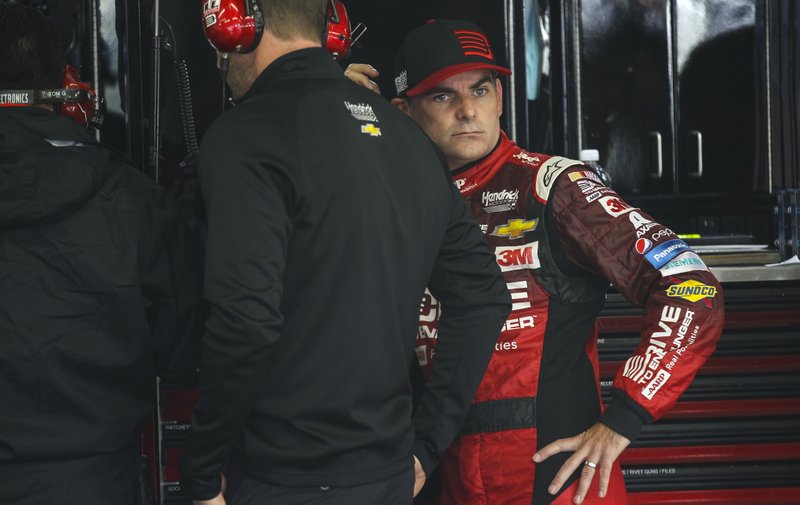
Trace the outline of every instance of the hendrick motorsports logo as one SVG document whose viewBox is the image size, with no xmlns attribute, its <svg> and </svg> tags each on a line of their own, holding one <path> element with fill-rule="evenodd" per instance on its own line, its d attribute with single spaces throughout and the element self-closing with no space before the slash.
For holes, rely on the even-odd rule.
<svg viewBox="0 0 800 505">
<path fill-rule="evenodd" d="M 484 208 L 487 213 L 492 213 L 511 210 L 515 207 L 519 197 L 519 189 L 512 191 L 508 190 L 504 190 L 497 192 L 483 192 L 481 196 L 481 202 Z"/>
<path fill-rule="evenodd" d="M 689 280 L 680 284 L 671 286 L 667 290 L 666 294 L 670 297 L 678 297 L 692 302 L 696 302 L 708 298 L 715 298 L 717 291 L 716 287 L 706 285 L 694 280 Z"/>
<path fill-rule="evenodd" d="M 362 121 L 373 122 L 379 122 L 378 118 L 369 104 L 362 103 L 354 104 L 345 101 L 344 104 L 347 109 L 355 119 Z"/>
</svg>

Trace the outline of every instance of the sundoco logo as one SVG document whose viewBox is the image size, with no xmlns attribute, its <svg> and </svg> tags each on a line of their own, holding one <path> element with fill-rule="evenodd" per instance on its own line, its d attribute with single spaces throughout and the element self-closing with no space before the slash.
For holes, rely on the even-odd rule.
<svg viewBox="0 0 800 505">
<path fill-rule="evenodd" d="M 680 284 L 671 286 L 667 290 L 667 296 L 681 298 L 692 302 L 696 302 L 708 298 L 714 298 L 717 292 L 716 287 L 706 285 L 694 280 L 689 280 Z"/>
</svg>

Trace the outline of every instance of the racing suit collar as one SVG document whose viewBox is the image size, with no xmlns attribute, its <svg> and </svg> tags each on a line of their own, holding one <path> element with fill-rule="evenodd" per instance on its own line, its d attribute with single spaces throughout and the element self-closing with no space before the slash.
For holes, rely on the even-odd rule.
<svg viewBox="0 0 800 505">
<path fill-rule="evenodd" d="M 512 150 L 516 148 L 516 144 L 508 138 L 506 134 L 501 130 L 498 142 L 494 149 L 487 155 L 473 162 L 467 164 L 451 172 L 452 177 L 463 196 L 467 196 L 478 187 L 482 186 L 488 179 L 490 179 L 503 164 Z"/>
</svg>

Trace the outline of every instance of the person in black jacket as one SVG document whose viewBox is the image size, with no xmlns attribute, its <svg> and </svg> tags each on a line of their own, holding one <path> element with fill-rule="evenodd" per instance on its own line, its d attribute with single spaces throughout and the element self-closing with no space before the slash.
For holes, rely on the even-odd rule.
<svg viewBox="0 0 800 505">
<path fill-rule="evenodd" d="M 155 374 L 172 379 L 193 372 L 192 331 L 199 297 L 199 269 L 193 268 L 178 216 L 165 208 L 163 191 L 119 154 L 95 142 L 86 129 L 54 111 L 52 106 L 0 107 L 0 406 L 0 504 L 31 505 L 132 505 L 137 495 L 140 455 L 140 435 L 145 419 L 155 411 Z M 54 24 L 36 10 L 18 5 L 0 5 L 0 90 L 58 89 L 66 67 Z"/>
<path fill-rule="evenodd" d="M 321 45 L 327 2 L 323 0 L 260 1 L 265 28 L 252 53 L 228 55 L 230 84 L 238 105 L 220 116 L 207 133 L 201 147 L 199 168 L 209 221 L 205 287 L 211 306 L 200 369 L 200 393 L 181 463 L 181 489 L 198 504 L 315 503 L 374 505 L 410 504 L 425 475 L 458 432 L 510 307 L 510 298 L 492 254 L 450 179 L 442 156 L 420 128 L 390 104 L 350 81 Z M 437 364 L 412 421 L 409 369 L 414 359 L 419 303 L 426 286 L 448 307 L 442 315 Z M 207 17 L 221 14 L 210 3 Z M 221 473 L 228 479 L 228 490 L 224 494 Z"/>
</svg>

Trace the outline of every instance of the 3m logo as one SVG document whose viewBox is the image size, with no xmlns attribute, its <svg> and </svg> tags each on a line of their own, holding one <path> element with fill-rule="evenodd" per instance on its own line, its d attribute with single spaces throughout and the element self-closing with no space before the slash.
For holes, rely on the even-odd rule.
<svg viewBox="0 0 800 505">
<path fill-rule="evenodd" d="M 680 284 L 671 286 L 667 290 L 667 297 L 678 297 L 692 302 L 696 302 L 708 298 L 714 298 L 717 292 L 716 287 L 706 285 L 694 280 L 689 280 Z"/>
<path fill-rule="evenodd" d="M 524 233 L 526 232 L 535 230 L 538 224 L 538 219 L 534 219 L 529 221 L 520 219 L 513 219 L 508 221 L 505 225 L 500 225 L 495 228 L 491 235 L 499 237 L 504 237 L 512 239 L 517 239 L 523 237 Z"/>
<path fill-rule="evenodd" d="M 607 196 L 599 200 L 606 212 L 614 218 L 632 211 L 635 209 L 617 197 Z"/>
<path fill-rule="evenodd" d="M 538 241 L 518 247 L 496 247 L 495 252 L 497 262 L 503 272 L 526 269 L 537 269 L 541 267 L 540 261 L 538 257 Z"/>
<path fill-rule="evenodd" d="M 465 56 L 478 56 L 492 60 L 494 59 L 493 54 L 488 41 L 484 35 L 477 32 L 465 30 L 456 30 L 454 32 L 458 40 L 462 47 Z"/>
</svg>

